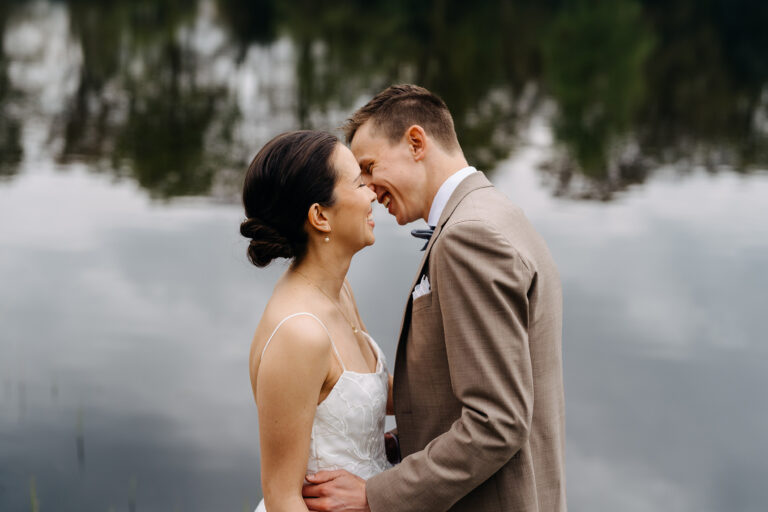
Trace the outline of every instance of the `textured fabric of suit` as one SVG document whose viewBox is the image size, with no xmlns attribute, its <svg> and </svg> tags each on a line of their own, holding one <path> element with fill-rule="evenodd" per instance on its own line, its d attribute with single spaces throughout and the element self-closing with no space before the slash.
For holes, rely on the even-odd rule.
<svg viewBox="0 0 768 512">
<path fill-rule="evenodd" d="M 403 461 L 399 465 L 367 480 L 366 491 L 371 511 L 565 511 L 565 430 L 561 340 L 562 332 L 562 293 L 558 272 L 546 245 L 519 209 L 493 187 L 481 172 L 467 177 L 452 194 L 426 250 L 413 285 L 428 274 L 432 293 L 407 301 L 395 362 L 394 403 Z"/>
</svg>

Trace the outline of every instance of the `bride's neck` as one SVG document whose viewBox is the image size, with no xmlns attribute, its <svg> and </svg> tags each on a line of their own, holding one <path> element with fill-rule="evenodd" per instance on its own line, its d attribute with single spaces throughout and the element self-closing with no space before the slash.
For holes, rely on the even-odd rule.
<svg viewBox="0 0 768 512">
<path fill-rule="evenodd" d="M 312 284 L 321 288 L 324 292 L 333 297 L 339 297 L 340 293 L 350 265 L 351 258 L 337 255 L 327 252 L 320 253 L 310 250 L 298 265 L 291 266 L 292 271 L 301 275 Z"/>
</svg>

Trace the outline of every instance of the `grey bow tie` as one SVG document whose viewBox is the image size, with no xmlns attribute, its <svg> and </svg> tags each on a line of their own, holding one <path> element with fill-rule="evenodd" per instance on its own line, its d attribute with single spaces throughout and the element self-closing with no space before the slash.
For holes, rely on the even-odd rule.
<svg viewBox="0 0 768 512">
<path fill-rule="evenodd" d="M 429 226 L 428 229 L 415 229 L 411 231 L 411 235 L 417 238 L 426 240 L 425 244 L 420 251 L 424 251 L 428 245 L 431 237 L 435 229 L 435 226 Z"/>
</svg>

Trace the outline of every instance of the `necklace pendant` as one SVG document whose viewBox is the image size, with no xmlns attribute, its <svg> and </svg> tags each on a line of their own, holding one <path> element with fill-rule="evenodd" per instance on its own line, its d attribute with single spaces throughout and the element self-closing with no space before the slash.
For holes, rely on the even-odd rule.
<svg viewBox="0 0 768 512">
<path fill-rule="evenodd" d="M 353 327 L 353 331 L 356 335 L 358 333 L 358 329 L 355 327 Z"/>
</svg>

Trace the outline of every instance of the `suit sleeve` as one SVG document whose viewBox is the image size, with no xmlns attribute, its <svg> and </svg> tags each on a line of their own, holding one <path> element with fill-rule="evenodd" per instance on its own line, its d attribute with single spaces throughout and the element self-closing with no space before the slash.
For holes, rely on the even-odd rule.
<svg viewBox="0 0 768 512">
<path fill-rule="evenodd" d="M 461 416 L 448 431 L 437 437 L 422 450 L 407 457 L 399 465 L 368 480 L 366 490 L 372 512 L 399 511 L 446 510 L 501 468 L 527 441 L 531 423 L 534 399 L 532 369 L 528 340 L 528 291 L 534 276 L 521 256 L 501 234 L 481 221 L 465 221 L 446 228 L 435 242 L 430 259 L 433 292 L 439 297 L 452 390 L 462 406 Z"/>
</svg>

